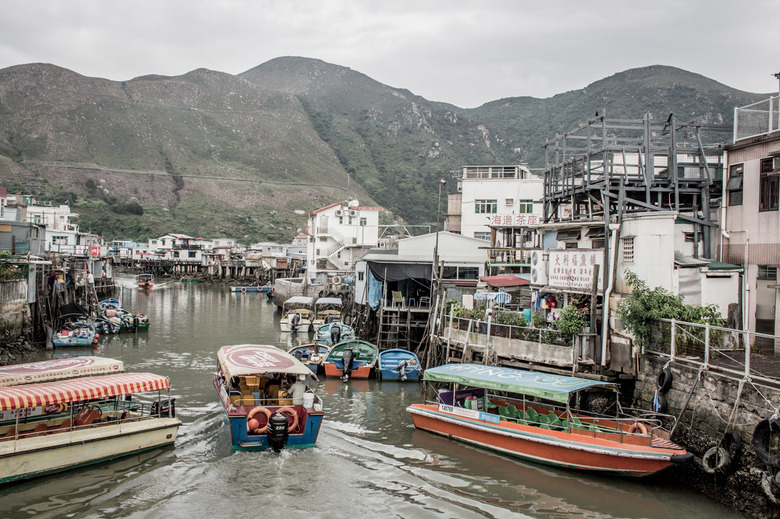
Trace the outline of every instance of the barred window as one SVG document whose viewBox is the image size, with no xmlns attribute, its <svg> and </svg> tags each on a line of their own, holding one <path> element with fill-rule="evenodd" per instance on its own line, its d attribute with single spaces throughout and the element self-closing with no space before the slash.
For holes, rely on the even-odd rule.
<svg viewBox="0 0 780 519">
<path fill-rule="evenodd" d="M 624 263 L 634 263 L 634 237 L 625 237 L 621 239 L 622 242 L 623 260 Z"/>
<path fill-rule="evenodd" d="M 487 213 L 489 214 L 493 214 L 497 213 L 497 200 L 495 199 L 490 200 L 486 199 L 479 200 L 475 200 L 475 214 L 483 214 Z"/>
</svg>

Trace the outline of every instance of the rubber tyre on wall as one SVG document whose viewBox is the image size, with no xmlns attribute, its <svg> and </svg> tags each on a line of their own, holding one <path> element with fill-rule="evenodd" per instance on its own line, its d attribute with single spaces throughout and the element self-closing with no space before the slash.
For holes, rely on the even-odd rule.
<svg viewBox="0 0 780 519">
<path fill-rule="evenodd" d="M 763 462 L 775 468 L 780 468 L 780 456 L 776 455 L 770 454 L 769 448 L 772 434 L 780 434 L 780 423 L 773 419 L 764 419 L 757 424 L 753 432 L 752 443 L 754 450 L 758 458 Z"/>
<path fill-rule="evenodd" d="M 701 465 L 705 472 L 712 474 L 719 472 L 723 472 L 731 465 L 731 459 L 727 450 L 719 446 L 713 446 L 703 455 Z"/>
<path fill-rule="evenodd" d="M 657 388 L 660 393 L 666 393 L 671 386 L 673 377 L 671 371 L 668 367 L 659 372 L 657 379 Z"/>
<path fill-rule="evenodd" d="M 727 451 L 733 463 L 737 459 L 741 452 L 742 446 L 742 439 L 735 431 L 730 431 L 725 433 L 725 434 L 719 445 Z"/>
</svg>

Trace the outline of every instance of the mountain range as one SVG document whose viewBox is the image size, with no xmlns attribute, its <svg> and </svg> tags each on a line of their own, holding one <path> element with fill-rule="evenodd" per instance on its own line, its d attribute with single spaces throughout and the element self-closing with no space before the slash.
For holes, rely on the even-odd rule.
<svg viewBox="0 0 780 519">
<path fill-rule="evenodd" d="M 385 207 L 382 223 L 435 224 L 439 179 L 452 180 L 463 164 L 528 164 L 533 170 L 545 167 L 543 143 L 576 127 L 599 111 L 615 118 L 667 117 L 672 111 L 678 120 L 694 119 L 709 124 L 732 124 L 733 109 L 765 98 L 769 95 L 742 92 L 696 74 L 668 66 L 650 66 L 621 72 L 585 87 L 548 98 L 515 97 L 497 100 L 471 110 L 425 99 L 407 90 L 390 87 L 348 68 L 308 58 L 282 56 L 237 75 L 201 69 L 176 77 L 152 75 L 121 81 L 93 78 L 50 64 L 28 64 L 0 69 L 0 182 L 11 193 L 19 192 L 57 203 L 69 203 L 78 216 L 81 229 L 115 239 L 144 239 L 172 232 L 208 237 L 231 237 L 245 243 L 263 240 L 287 242 L 306 225 L 306 213 L 337 201 L 357 198 L 363 205 L 374 204 Z M 457 183 L 450 181 L 445 186 L 452 193 Z"/>
</svg>

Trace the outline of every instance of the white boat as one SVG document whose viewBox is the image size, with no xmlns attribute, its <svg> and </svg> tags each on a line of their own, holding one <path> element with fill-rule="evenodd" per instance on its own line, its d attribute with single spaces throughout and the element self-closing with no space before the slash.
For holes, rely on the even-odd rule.
<svg viewBox="0 0 780 519">
<path fill-rule="evenodd" d="M 174 401 L 170 397 L 169 378 L 149 373 L 119 373 L 106 375 L 17 384 L 0 387 L 0 484 L 30 478 L 109 460 L 173 444 L 182 421 L 175 417 Z M 64 376 L 70 377 L 65 369 Z"/>
<path fill-rule="evenodd" d="M 105 357 L 91 356 L 80 356 L 54 359 L 13 365 L 0 366 L 0 387 L 5 387 L 82 377 L 87 376 L 120 373 L 124 371 L 123 361 Z"/>
<path fill-rule="evenodd" d="M 312 297 L 300 296 L 295 296 L 288 299 L 282 306 L 283 316 L 280 322 L 281 332 L 302 333 L 308 333 L 311 329 L 313 317 L 313 308 L 314 300 Z"/>
<path fill-rule="evenodd" d="M 333 322 L 340 322 L 343 303 L 341 298 L 337 297 L 321 297 L 316 300 L 314 304 L 314 310 L 315 316 L 312 324 L 315 330 L 325 324 Z"/>
</svg>

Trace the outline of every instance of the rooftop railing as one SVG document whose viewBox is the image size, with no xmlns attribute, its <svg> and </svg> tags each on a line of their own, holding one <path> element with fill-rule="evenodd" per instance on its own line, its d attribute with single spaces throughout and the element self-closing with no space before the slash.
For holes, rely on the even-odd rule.
<svg viewBox="0 0 780 519">
<path fill-rule="evenodd" d="M 780 95 L 745 106 L 735 108 L 734 123 L 734 142 L 771 133 L 780 130 Z"/>
</svg>

